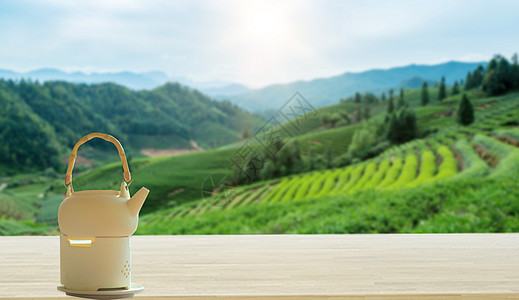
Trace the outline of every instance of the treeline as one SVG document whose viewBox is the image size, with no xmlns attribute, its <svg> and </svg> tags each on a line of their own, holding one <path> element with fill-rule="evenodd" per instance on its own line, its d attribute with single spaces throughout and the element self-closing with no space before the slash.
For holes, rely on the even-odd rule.
<svg viewBox="0 0 519 300">
<path fill-rule="evenodd" d="M 481 88 L 490 95 L 499 95 L 515 89 L 519 88 L 519 70 L 518 55 L 514 54 L 510 62 L 504 57 L 500 55 L 496 55 L 488 64 L 481 83 Z"/>
<path fill-rule="evenodd" d="M 190 138 L 205 146 L 217 146 L 238 140 L 245 123 L 257 119 L 227 101 L 215 101 L 199 92 L 175 83 L 170 83 L 150 91 L 133 91 L 121 86 L 109 83 L 92 85 L 61 82 L 49 82 L 41 83 L 22 80 L 17 82 L 0 80 L 0 174 L 12 174 L 20 171 L 41 170 L 47 168 L 56 168 L 60 166 L 60 156 L 66 156 L 77 140 L 84 135 L 94 131 L 105 132 L 116 136 L 129 148 L 128 140 L 132 140 L 132 136 L 141 135 L 155 136 L 166 135 L 175 143 L 188 146 Z M 137 148 L 153 147 L 153 145 L 136 145 Z M 211 131 L 209 136 L 203 131 Z"/>
</svg>

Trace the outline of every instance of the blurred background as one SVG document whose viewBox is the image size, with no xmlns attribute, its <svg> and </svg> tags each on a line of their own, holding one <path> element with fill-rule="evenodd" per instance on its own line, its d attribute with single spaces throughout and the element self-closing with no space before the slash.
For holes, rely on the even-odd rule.
<svg viewBox="0 0 519 300">
<path fill-rule="evenodd" d="M 144 186 L 152 190 L 142 210 L 138 234 L 352 233 L 461 232 L 519 232 L 519 127 L 519 33 L 519 1 L 202 1 L 43 1 L 1 1 L 0 15 L 0 235 L 58 235 L 57 212 L 66 190 L 63 185 L 68 158 L 77 140 L 91 132 L 109 133 L 119 139 L 125 148 L 134 181 L 131 193 Z M 74 170 L 74 190 L 118 189 L 124 177 L 115 146 L 100 139 L 81 146 Z"/>
</svg>

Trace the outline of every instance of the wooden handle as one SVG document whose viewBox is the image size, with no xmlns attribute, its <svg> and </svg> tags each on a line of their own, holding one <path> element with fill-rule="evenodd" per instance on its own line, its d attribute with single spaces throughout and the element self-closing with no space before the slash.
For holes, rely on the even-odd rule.
<svg viewBox="0 0 519 300">
<path fill-rule="evenodd" d="M 114 137 L 110 135 L 99 133 L 90 133 L 79 140 L 75 145 L 70 156 L 65 181 L 65 185 L 71 184 L 72 180 L 72 174 L 73 168 L 75 164 L 77 153 L 78 148 L 83 144 L 88 141 L 94 138 L 101 138 L 105 140 L 114 144 L 117 148 L 122 164 L 124 173 L 123 172 L 125 182 L 131 182 L 131 176 L 128 165 L 124 150 L 122 146 L 118 140 Z"/>
</svg>

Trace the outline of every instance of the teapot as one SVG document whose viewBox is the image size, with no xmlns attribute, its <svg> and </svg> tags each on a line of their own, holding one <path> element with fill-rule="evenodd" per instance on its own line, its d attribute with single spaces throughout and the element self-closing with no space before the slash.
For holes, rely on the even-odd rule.
<svg viewBox="0 0 519 300">
<path fill-rule="evenodd" d="M 150 191 L 143 187 L 131 197 L 128 188 L 132 181 L 124 150 L 118 140 L 112 136 L 100 133 L 91 133 L 80 139 L 73 148 L 69 161 L 65 180 L 66 196 L 59 208 L 58 215 L 58 222 L 61 234 L 60 241 L 60 265 L 62 286 L 57 288 L 69 294 L 85 297 L 94 294 L 99 296 L 106 292 L 113 296 L 119 289 L 122 295 L 132 291 L 141 290 L 140 286 L 131 284 L 130 238 L 137 229 L 139 212 Z M 75 162 L 78 148 L 83 144 L 94 138 L 101 138 L 112 143 L 116 146 L 123 168 L 123 179 L 119 190 L 98 190 L 74 191 L 72 184 L 72 172 Z"/>
</svg>

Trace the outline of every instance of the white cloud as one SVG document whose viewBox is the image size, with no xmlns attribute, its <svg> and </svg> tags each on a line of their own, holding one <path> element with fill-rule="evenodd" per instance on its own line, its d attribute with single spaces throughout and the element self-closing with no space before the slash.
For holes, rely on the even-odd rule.
<svg viewBox="0 0 519 300">
<path fill-rule="evenodd" d="M 0 35 L 2 39 L 0 50 L 0 67 L 24 70 L 42 67 L 73 68 L 80 70 L 124 70 L 137 71 L 160 70 L 175 76 L 185 76 L 197 80 L 229 80 L 245 83 L 253 86 L 333 75 L 347 71 L 415 63 L 427 63 L 455 59 L 467 61 L 487 59 L 497 51 L 509 55 L 519 46 L 515 31 L 519 24 L 515 11 L 519 8 L 518 2 L 498 1 L 489 2 L 461 1 L 313 1 L 308 0 L 264 1 L 227 0 L 175 1 L 156 0 L 146 1 L 84 1 L 50 0 L 38 2 L 21 2 L 12 0 L 0 3 Z"/>
</svg>

